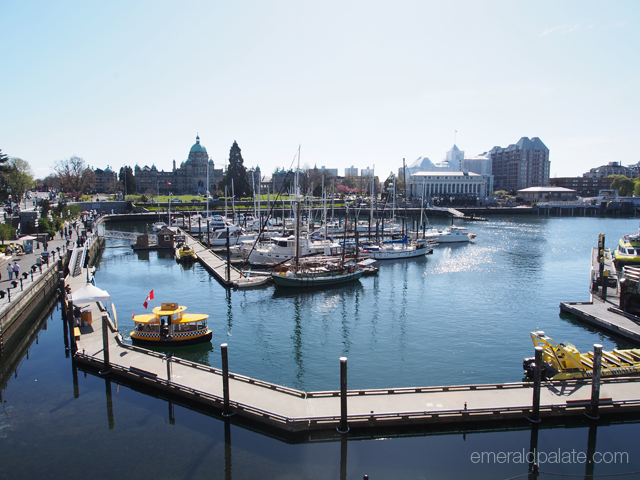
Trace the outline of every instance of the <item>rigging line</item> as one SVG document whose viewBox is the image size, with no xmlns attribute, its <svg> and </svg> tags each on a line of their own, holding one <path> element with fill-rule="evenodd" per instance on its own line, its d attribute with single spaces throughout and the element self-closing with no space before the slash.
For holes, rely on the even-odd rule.
<svg viewBox="0 0 640 480">
<path fill-rule="evenodd" d="M 290 167 L 286 174 L 278 193 L 274 199 L 274 201 L 267 218 L 271 215 L 276 205 L 276 203 L 281 194 L 284 187 L 285 186 L 290 173 L 291 173 L 291 169 L 296 159 L 297 153 L 292 160 Z M 266 221 L 265 224 L 261 224 L 261 228 L 256 239 L 249 253 L 249 257 L 254 250 L 266 226 Z M 282 220 L 284 226 L 284 216 Z"/>
</svg>

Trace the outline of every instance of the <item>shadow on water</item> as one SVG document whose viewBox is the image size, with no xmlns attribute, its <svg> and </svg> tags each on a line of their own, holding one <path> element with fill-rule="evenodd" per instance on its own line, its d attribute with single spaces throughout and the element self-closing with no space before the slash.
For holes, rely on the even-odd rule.
<svg viewBox="0 0 640 480">
<path fill-rule="evenodd" d="M 333 294 L 338 294 L 346 296 L 351 296 L 364 288 L 358 280 L 347 285 L 330 285 L 305 289 L 307 288 L 298 288 L 276 287 L 272 295 L 272 298 L 277 299 L 294 299 L 298 298 L 311 299 Z"/>
<path fill-rule="evenodd" d="M 209 360 L 210 354 L 215 350 L 211 342 L 206 342 L 198 344 L 180 347 L 181 346 L 167 348 L 146 346 L 143 348 L 167 355 L 170 354 L 175 357 L 183 358 L 183 359 L 203 364 L 209 364 Z"/>
<path fill-rule="evenodd" d="M 583 331 L 596 335 L 600 341 L 608 340 L 616 344 L 618 349 L 629 349 L 638 348 L 637 344 L 624 337 L 619 336 L 614 333 L 605 332 L 591 325 L 581 321 L 571 313 L 561 312 L 558 317 L 575 327 Z M 570 342 L 570 339 L 553 339 L 557 341 L 562 341 L 566 340 Z"/>
</svg>

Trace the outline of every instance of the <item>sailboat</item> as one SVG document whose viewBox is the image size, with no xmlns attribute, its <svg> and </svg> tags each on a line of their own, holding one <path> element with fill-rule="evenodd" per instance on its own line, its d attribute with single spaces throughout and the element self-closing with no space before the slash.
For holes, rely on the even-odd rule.
<svg viewBox="0 0 640 480">
<path fill-rule="evenodd" d="M 313 288 L 324 286 L 335 285 L 357 281 L 363 275 L 364 271 L 359 265 L 354 262 L 345 263 L 345 251 L 343 247 L 341 257 L 311 257 L 300 260 L 300 198 L 297 177 L 296 178 L 296 236 L 295 255 L 293 261 L 277 266 L 276 271 L 271 275 L 276 287 Z M 345 228 L 348 223 L 348 209 L 345 219 Z M 300 160 L 300 149 L 298 155 L 298 167 Z M 346 241 L 346 227 L 344 235 Z"/>
</svg>

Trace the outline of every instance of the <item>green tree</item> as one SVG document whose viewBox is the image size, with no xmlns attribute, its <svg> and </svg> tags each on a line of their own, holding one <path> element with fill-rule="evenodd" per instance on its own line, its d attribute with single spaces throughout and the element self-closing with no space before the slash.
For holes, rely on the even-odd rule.
<svg viewBox="0 0 640 480">
<path fill-rule="evenodd" d="M 5 177 L 5 175 L 8 170 L 8 163 L 9 159 L 8 155 L 2 153 L 2 151 L 0 148 L 0 197 L 5 199 L 8 194 L 7 189 L 7 183 Z"/>
<path fill-rule="evenodd" d="M 227 186 L 227 191 L 230 195 L 232 191 L 231 186 L 233 180 L 233 190 L 236 196 L 241 197 L 248 197 L 252 195 L 252 191 L 240 149 L 236 141 L 235 140 L 230 150 L 229 161 L 229 167 L 221 185 Z"/>
<path fill-rule="evenodd" d="M 128 166 L 120 168 L 119 177 L 119 182 L 121 183 L 123 191 L 126 189 L 125 195 L 129 195 L 135 193 L 137 190 L 136 179 L 132 168 Z"/>
<path fill-rule="evenodd" d="M 635 182 L 631 179 L 625 176 L 619 175 L 612 175 L 607 178 L 613 178 L 610 189 L 617 189 L 620 196 L 630 196 L 634 194 Z"/>
<path fill-rule="evenodd" d="M 8 171 L 3 175 L 8 188 L 11 188 L 12 196 L 13 194 L 18 202 L 26 191 L 34 186 L 33 173 L 28 162 L 20 158 L 12 157 L 8 163 Z"/>
<path fill-rule="evenodd" d="M 50 203 L 48 199 L 43 199 L 41 202 L 41 213 L 40 217 L 44 219 L 47 218 L 48 220 L 48 215 L 51 209 Z"/>
<path fill-rule="evenodd" d="M 5 241 L 6 240 L 10 239 L 15 236 L 16 230 L 15 228 L 9 225 L 2 223 L 0 223 L 0 241 L 1 239 L 3 246 Z"/>
<path fill-rule="evenodd" d="M 634 181 L 634 187 L 633 196 L 640 196 L 640 178 L 636 178 Z"/>
</svg>

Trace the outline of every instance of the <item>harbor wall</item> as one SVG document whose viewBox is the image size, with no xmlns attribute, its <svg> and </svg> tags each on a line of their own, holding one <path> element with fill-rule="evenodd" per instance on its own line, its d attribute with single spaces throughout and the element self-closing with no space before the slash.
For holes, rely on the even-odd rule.
<svg viewBox="0 0 640 480">
<path fill-rule="evenodd" d="M 21 336 L 21 332 L 29 326 L 30 321 L 39 318 L 51 301 L 55 301 L 58 287 L 58 267 L 56 262 L 46 268 L 43 272 L 34 282 L 27 284 L 25 290 L 7 305 L 0 313 L 0 329 L 2 333 L 2 338 L 5 348 L 9 349 L 13 348 Z"/>
</svg>

